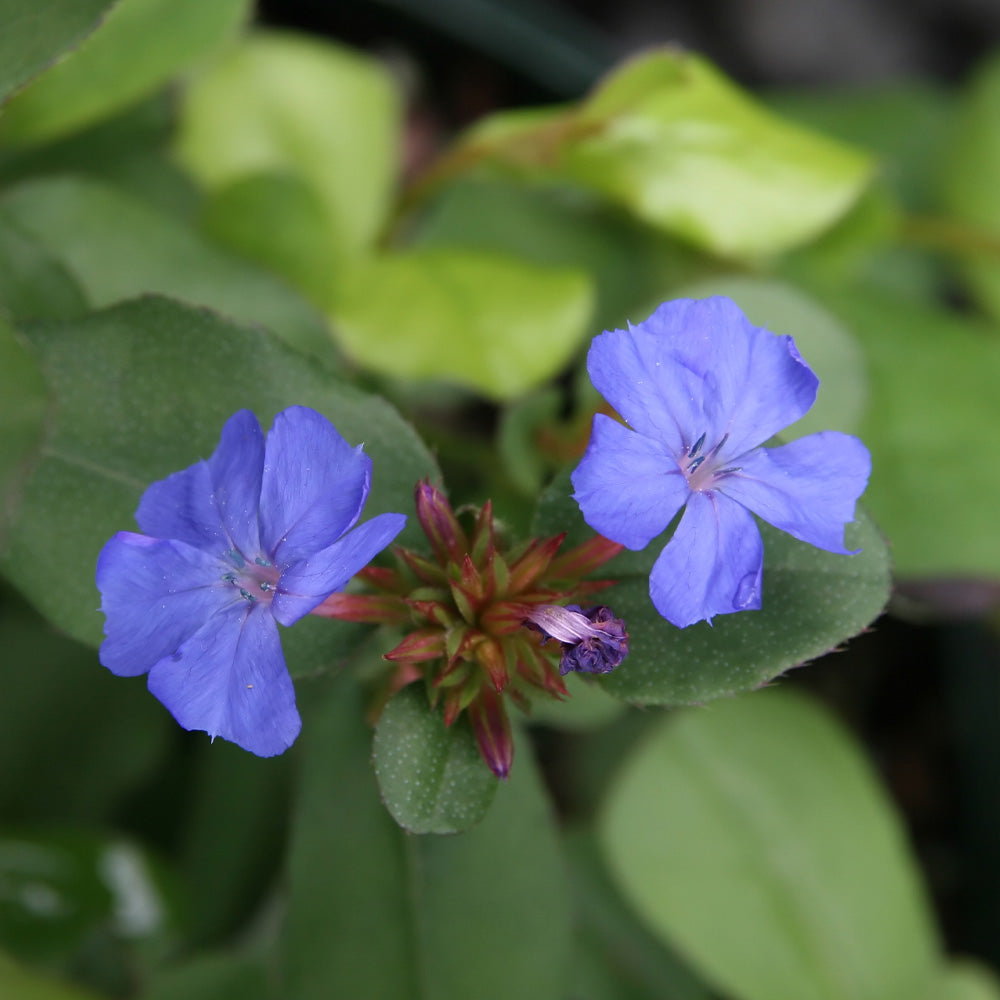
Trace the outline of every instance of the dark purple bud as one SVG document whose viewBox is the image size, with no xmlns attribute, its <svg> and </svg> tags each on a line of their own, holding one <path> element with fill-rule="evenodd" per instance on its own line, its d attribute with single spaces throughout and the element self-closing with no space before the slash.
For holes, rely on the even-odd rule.
<svg viewBox="0 0 1000 1000">
<path fill-rule="evenodd" d="M 628 637 L 622 620 L 614 617 L 612 610 L 605 606 L 597 606 L 585 610 L 576 605 L 560 606 L 548 605 L 535 608 L 526 616 L 528 621 L 540 630 L 547 637 L 559 641 L 563 648 L 559 669 L 562 676 L 572 671 L 587 673 L 608 673 L 620 664 L 628 653 Z"/>
</svg>

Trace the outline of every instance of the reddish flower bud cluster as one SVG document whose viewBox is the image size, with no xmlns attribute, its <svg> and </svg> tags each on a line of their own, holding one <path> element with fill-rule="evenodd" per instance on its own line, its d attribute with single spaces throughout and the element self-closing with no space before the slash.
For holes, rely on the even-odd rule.
<svg viewBox="0 0 1000 1000">
<path fill-rule="evenodd" d="M 578 602 L 610 582 L 583 580 L 623 548 L 599 536 L 560 554 L 565 535 L 533 540 L 509 549 L 498 540 L 489 501 L 476 514 L 469 532 L 464 528 L 443 493 L 426 481 L 416 487 L 416 512 L 434 554 L 432 559 L 402 548 L 393 549 L 398 568 L 367 567 L 357 575 L 375 594 L 334 594 L 313 613 L 350 621 L 417 626 L 384 658 L 396 664 L 393 691 L 421 677 L 427 682 L 433 704 L 443 703 L 445 723 L 450 725 L 467 710 L 482 757 L 501 779 L 508 775 L 514 753 L 504 694 L 524 709 L 530 707 L 530 693 L 560 698 L 568 694 L 559 671 L 563 650 L 559 643 L 544 645 L 546 636 L 531 623 L 542 608 Z"/>
</svg>

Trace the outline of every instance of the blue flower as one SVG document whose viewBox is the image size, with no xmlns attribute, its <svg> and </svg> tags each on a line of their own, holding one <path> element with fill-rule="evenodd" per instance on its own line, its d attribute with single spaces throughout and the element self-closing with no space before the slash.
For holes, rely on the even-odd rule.
<svg viewBox="0 0 1000 1000">
<path fill-rule="evenodd" d="M 360 447 L 352 448 L 323 415 L 304 407 L 292 407 L 278 414 L 266 439 L 255 416 L 244 409 L 227 420 L 213 456 L 148 487 L 135 516 L 143 534 L 120 532 L 105 545 L 98 560 L 96 577 L 106 621 L 100 661 L 118 676 L 133 676 L 148 672 L 148 687 L 184 728 L 223 737 L 260 756 L 278 755 L 291 745 L 301 728 L 292 681 L 286 668 L 276 624 L 290 626 L 344 585 L 399 533 L 406 521 L 404 514 L 383 513 L 355 528 L 370 490 L 371 460 Z"/>
<path fill-rule="evenodd" d="M 594 385 L 629 425 L 597 414 L 587 451 L 571 478 L 586 522 L 599 533 L 631 549 L 639 550 L 664 531 L 683 507 L 677 528 L 654 564 L 650 578 L 650 598 L 661 615 L 680 628 L 715 615 L 760 608 L 763 546 L 753 514 L 797 538 L 831 552 L 844 553 L 844 526 L 853 519 L 856 500 L 864 491 L 870 471 L 870 455 L 858 438 L 832 431 L 816 433 L 776 448 L 758 447 L 802 416 L 813 404 L 819 383 L 790 338 L 752 326 L 732 300 L 716 297 L 703 300 L 683 299 L 664 303 L 642 324 L 597 335 L 588 354 L 588 370 Z"/>
</svg>

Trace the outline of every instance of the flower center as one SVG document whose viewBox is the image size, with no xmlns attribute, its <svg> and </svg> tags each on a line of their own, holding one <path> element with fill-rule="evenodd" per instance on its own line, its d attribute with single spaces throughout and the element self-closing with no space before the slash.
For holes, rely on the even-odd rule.
<svg viewBox="0 0 1000 1000">
<path fill-rule="evenodd" d="M 258 556 L 252 563 L 248 563 L 240 552 L 234 549 L 225 554 L 234 569 L 223 573 L 222 580 L 237 589 L 244 600 L 254 603 L 258 600 L 272 601 L 281 573 L 279 569 L 262 556 Z"/>
<path fill-rule="evenodd" d="M 711 489 L 729 475 L 740 471 L 739 467 L 719 468 L 720 463 L 718 456 L 729 437 L 728 432 L 710 449 L 704 449 L 707 434 L 703 433 L 691 446 L 686 448 L 679 460 L 679 465 L 687 480 L 691 492 L 701 492 Z"/>
</svg>

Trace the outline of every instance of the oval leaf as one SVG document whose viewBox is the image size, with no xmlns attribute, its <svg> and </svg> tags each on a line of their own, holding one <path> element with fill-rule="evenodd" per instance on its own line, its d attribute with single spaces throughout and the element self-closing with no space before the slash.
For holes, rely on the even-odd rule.
<svg viewBox="0 0 1000 1000">
<path fill-rule="evenodd" d="M 382 798 L 396 822 L 413 833 L 455 833 L 472 827 L 482 819 L 494 798 L 498 782 L 479 754 L 475 739 L 464 714 L 449 727 L 444 726 L 443 711 L 430 709 L 424 685 L 410 685 L 393 696 L 386 705 L 379 720 L 374 742 L 374 765 Z"/>
<path fill-rule="evenodd" d="M 494 400 L 516 397 L 559 371 L 566 364 L 585 333 L 593 304 L 591 285 L 585 275 L 573 269 L 538 267 L 501 255 L 441 250 L 430 250 L 372 259 L 349 269 L 333 308 L 335 330 L 346 351 L 360 363 L 379 372 L 405 378 L 435 378 L 469 385 Z"/>
<path fill-rule="evenodd" d="M 600 578 L 620 581 L 599 596 L 624 621 L 630 637 L 630 651 L 622 665 L 599 681 L 607 692 L 635 704 L 657 705 L 693 704 L 755 688 L 792 667 L 819 656 L 864 629 L 882 611 L 889 596 L 890 568 L 886 544 L 868 515 L 859 507 L 856 521 L 846 529 L 847 547 L 863 549 L 857 556 L 839 555 L 819 550 L 759 521 L 764 544 L 763 608 L 715 617 L 712 626 L 704 621 L 680 630 L 659 616 L 649 598 L 647 577 L 668 536 L 661 536 L 640 552 L 624 552 L 600 570 Z M 565 473 L 542 495 L 532 530 L 540 536 L 569 530 L 568 544 L 592 534 L 582 520 Z"/>
<path fill-rule="evenodd" d="M 848 735 L 814 704 L 785 693 L 767 692 L 684 713 L 667 721 L 633 753 L 613 787 L 601 820 L 601 836 L 611 870 L 629 899 L 654 929 L 670 941 L 719 991 L 738 1000 L 909 1000 L 922 995 L 936 968 L 937 943 L 911 857 L 890 805 Z"/>
<path fill-rule="evenodd" d="M 865 154 L 776 117 L 698 56 L 673 49 L 656 51 L 634 58 L 612 73 L 579 107 L 540 114 L 503 113 L 475 127 L 458 150 L 456 161 L 494 158 L 537 174 L 571 180 L 621 204 L 639 218 L 721 256 L 748 258 L 785 251 L 818 235 L 845 214 L 870 181 L 873 163 Z"/>
</svg>

